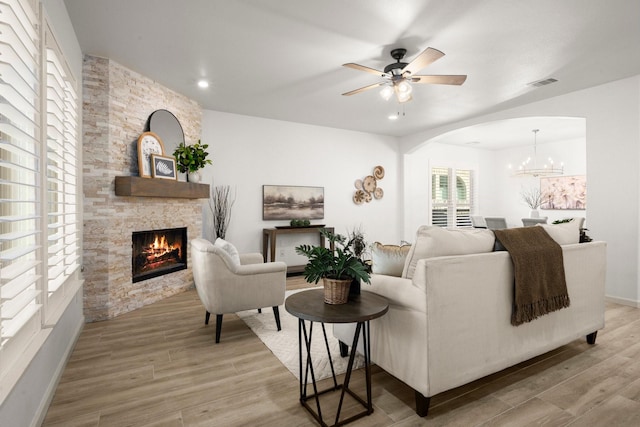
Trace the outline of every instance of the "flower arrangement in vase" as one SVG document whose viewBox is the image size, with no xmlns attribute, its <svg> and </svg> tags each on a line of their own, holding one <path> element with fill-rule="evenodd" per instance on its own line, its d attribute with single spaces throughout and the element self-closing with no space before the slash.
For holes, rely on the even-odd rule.
<svg viewBox="0 0 640 427">
<path fill-rule="evenodd" d="M 542 202 L 542 195 L 541 191 L 539 187 L 532 187 L 528 189 L 522 189 L 520 194 L 523 200 L 528 205 L 531 210 L 530 214 L 531 218 L 538 218 L 539 216 L 538 208 Z"/>
</svg>

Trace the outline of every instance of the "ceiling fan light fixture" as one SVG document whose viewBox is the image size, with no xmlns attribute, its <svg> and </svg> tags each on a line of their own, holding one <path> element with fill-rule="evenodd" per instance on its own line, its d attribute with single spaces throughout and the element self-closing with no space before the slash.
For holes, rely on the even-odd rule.
<svg viewBox="0 0 640 427">
<path fill-rule="evenodd" d="M 412 91 L 412 86 L 405 80 L 398 82 L 397 85 L 399 93 L 403 93 L 410 94 Z"/>
<path fill-rule="evenodd" d="M 393 88 L 391 86 L 387 85 L 385 85 L 380 92 L 380 96 L 386 101 L 388 101 L 392 96 L 394 92 Z"/>
<path fill-rule="evenodd" d="M 345 63 L 343 66 L 353 69 L 366 72 L 383 78 L 382 82 L 372 84 L 341 94 L 344 96 L 351 96 L 378 87 L 383 86 L 380 94 L 383 99 L 387 100 L 392 97 L 391 90 L 395 93 L 396 98 L 399 103 L 404 103 L 412 100 L 411 92 L 413 88 L 411 83 L 428 84 L 461 85 L 466 79 L 467 75 L 416 75 L 415 73 L 442 57 L 445 54 L 435 48 L 428 47 L 410 62 L 401 62 L 406 53 L 406 49 L 399 48 L 391 50 L 391 56 L 397 61 L 386 66 L 383 71 L 354 63 Z"/>
<path fill-rule="evenodd" d="M 411 100 L 412 98 L 410 94 L 405 92 L 398 92 L 397 95 L 398 102 L 401 103 L 407 102 Z"/>
</svg>

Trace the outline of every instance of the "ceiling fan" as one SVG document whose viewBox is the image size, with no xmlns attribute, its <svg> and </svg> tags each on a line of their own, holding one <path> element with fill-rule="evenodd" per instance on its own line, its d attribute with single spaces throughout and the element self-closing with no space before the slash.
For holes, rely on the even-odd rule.
<svg viewBox="0 0 640 427">
<path fill-rule="evenodd" d="M 401 62 L 406 53 L 406 49 L 400 48 L 391 50 L 391 56 L 397 61 L 386 66 L 382 72 L 378 70 L 354 63 L 347 63 L 342 65 L 346 67 L 371 73 L 382 77 L 384 81 L 341 94 L 348 97 L 368 90 L 382 86 L 381 96 L 388 101 L 394 93 L 399 103 L 407 102 L 411 100 L 412 85 L 409 83 L 460 85 L 464 83 L 467 77 L 466 75 L 415 75 L 415 73 L 442 57 L 444 53 L 434 48 L 428 47 L 409 63 Z"/>
</svg>

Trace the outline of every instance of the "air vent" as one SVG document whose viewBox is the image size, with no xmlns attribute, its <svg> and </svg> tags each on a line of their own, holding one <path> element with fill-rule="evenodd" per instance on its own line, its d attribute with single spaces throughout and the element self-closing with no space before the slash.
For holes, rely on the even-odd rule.
<svg viewBox="0 0 640 427">
<path fill-rule="evenodd" d="M 552 78 L 547 78 L 549 79 L 545 79 L 537 81 L 528 84 L 535 87 L 539 87 L 551 84 L 556 82 L 559 80 Z"/>
</svg>

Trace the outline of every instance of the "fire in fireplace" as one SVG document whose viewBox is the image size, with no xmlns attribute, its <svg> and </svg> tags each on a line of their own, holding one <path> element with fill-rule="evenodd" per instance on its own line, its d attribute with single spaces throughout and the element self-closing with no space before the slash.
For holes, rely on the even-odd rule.
<svg viewBox="0 0 640 427">
<path fill-rule="evenodd" d="M 137 282 L 162 275 L 185 269 L 187 268 L 187 228 L 178 228 L 132 232 L 132 282 Z"/>
</svg>

